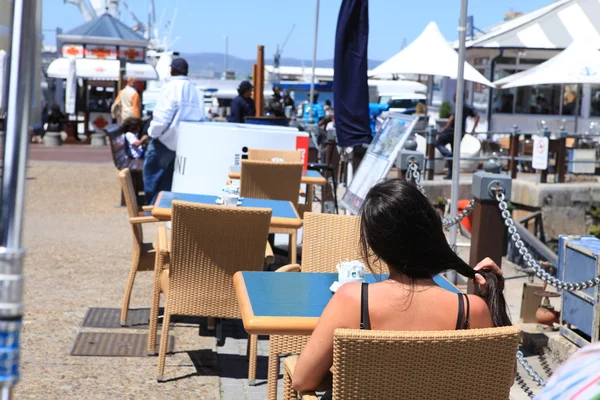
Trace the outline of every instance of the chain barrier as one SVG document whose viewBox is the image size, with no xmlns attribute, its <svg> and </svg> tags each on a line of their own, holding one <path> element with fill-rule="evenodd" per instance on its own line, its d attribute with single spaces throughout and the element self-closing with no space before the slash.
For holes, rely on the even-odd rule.
<svg viewBox="0 0 600 400">
<path fill-rule="evenodd" d="M 421 179 L 421 175 L 418 167 L 418 163 L 415 160 L 412 156 L 408 161 L 408 167 L 406 173 L 406 181 L 413 181 L 417 187 L 421 192 L 421 193 L 425 194 L 424 188 L 423 188 Z"/>
<path fill-rule="evenodd" d="M 465 218 L 469 215 L 470 215 L 473 209 L 475 200 L 473 199 L 472 199 L 467 207 L 459 214 L 451 218 L 445 219 L 442 220 L 442 223 L 443 227 L 448 228 L 455 225 L 459 223 Z"/>
<path fill-rule="evenodd" d="M 418 164 L 412 156 L 407 163 L 406 180 L 410 181 L 414 181 L 418 189 L 425 195 L 425 192 L 422 184 L 421 175 L 418 166 Z M 474 199 L 472 199 L 468 206 L 459 214 L 452 218 L 442 220 L 443 227 L 448 228 L 458 224 L 472 212 L 474 204 Z"/>
<path fill-rule="evenodd" d="M 517 351 L 516 356 L 517 360 L 522 367 L 531 378 L 535 382 L 538 387 L 544 387 L 546 383 L 544 379 L 537 373 L 534 370 L 531 366 L 525 359 L 523 354 L 521 351 Z M 527 392 L 528 391 L 524 389 L 523 385 L 526 385 L 523 380 L 523 384 L 519 383 L 522 388 Z"/>
<path fill-rule="evenodd" d="M 591 280 L 579 282 L 566 282 L 559 279 L 546 272 L 533 257 L 527 248 L 516 228 L 513 220 L 510 215 L 504 193 L 501 188 L 496 188 L 496 199 L 498 202 L 500 210 L 509 234 L 512 241 L 528 267 L 532 268 L 536 276 L 553 286 L 560 289 L 565 289 L 569 291 L 579 291 L 595 287 L 600 285 L 600 275 Z"/>
</svg>

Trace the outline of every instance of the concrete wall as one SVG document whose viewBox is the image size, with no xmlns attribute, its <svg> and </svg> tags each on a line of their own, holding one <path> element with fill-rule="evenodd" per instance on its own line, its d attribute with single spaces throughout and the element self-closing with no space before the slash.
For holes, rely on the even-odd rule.
<svg viewBox="0 0 600 400">
<path fill-rule="evenodd" d="M 557 239 L 560 234 L 584 235 L 588 233 L 590 222 L 587 216 L 592 206 L 600 203 L 600 183 L 539 184 L 518 179 L 513 181 L 512 194 L 513 203 L 534 207 L 540 207 L 542 212 L 544 227 L 547 239 Z"/>
</svg>

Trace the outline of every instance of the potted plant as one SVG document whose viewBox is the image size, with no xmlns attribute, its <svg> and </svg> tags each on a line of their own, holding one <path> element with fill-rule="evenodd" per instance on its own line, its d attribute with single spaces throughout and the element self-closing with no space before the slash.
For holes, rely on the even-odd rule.
<svg viewBox="0 0 600 400">
<path fill-rule="evenodd" d="M 446 124 L 452 112 L 452 106 L 450 102 L 446 100 L 447 101 L 443 101 L 440 107 L 439 112 L 439 117 L 436 121 L 436 123 L 438 130 L 441 130 Z"/>
</svg>

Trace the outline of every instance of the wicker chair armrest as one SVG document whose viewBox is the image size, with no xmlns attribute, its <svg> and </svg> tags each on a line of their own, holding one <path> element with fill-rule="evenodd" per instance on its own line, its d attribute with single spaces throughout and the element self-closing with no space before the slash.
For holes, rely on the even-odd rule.
<svg viewBox="0 0 600 400">
<path fill-rule="evenodd" d="M 132 224 L 141 224 L 148 223 L 159 222 L 159 220 L 151 216 L 141 216 L 137 217 L 130 217 L 128 221 Z"/>
<path fill-rule="evenodd" d="M 300 264 L 288 264 L 277 269 L 275 272 L 301 272 L 301 268 Z"/>
<path fill-rule="evenodd" d="M 291 357 L 287 357 L 284 361 L 284 375 L 291 380 L 297 362 L 298 356 L 293 356 Z M 300 396 L 302 400 L 318 400 L 318 397 L 315 392 L 301 392 Z"/>
<path fill-rule="evenodd" d="M 275 257 L 271 246 L 269 242 L 267 240 L 265 251 L 265 262 L 268 264 L 273 264 L 275 261 Z"/>
<path fill-rule="evenodd" d="M 162 226 L 160 226 L 157 230 L 157 239 L 156 243 L 155 248 L 157 252 L 166 253 L 170 253 L 171 247 L 170 241 L 168 239 L 167 231 L 166 227 Z"/>
<path fill-rule="evenodd" d="M 142 206 L 141 209 L 143 212 L 151 212 L 153 210 L 154 206 L 146 205 L 144 206 Z"/>
</svg>

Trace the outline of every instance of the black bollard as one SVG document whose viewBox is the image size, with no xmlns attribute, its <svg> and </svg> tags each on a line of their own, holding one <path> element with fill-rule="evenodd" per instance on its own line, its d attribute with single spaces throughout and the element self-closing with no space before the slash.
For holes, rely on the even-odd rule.
<svg viewBox="0 0 600 400">
<path fill-rule="evenodd" d="M 511 177 L 505 174 L 489 172 L 487 171 L 498 171 L 497 164 L 489 160 L 484 164 L 489 168 L 484 172 L 478 172 L 473 175 L 472 191 L 474 202 L 471 239 L 470 256 L 469 264 L 473 267 L 488 256 L 501 267 L 502 259 L 505 252 L 505 243 L 506 227 L 499 208 L 499 204 L 496 198 L 496 188 L 502 188 L 506 201 L 510 200 L 512 182 Z"/>
</svg>

